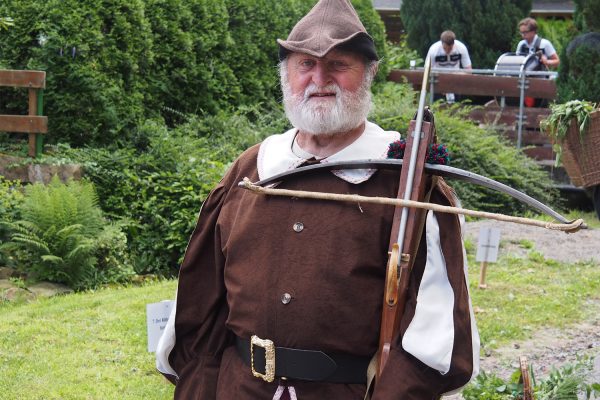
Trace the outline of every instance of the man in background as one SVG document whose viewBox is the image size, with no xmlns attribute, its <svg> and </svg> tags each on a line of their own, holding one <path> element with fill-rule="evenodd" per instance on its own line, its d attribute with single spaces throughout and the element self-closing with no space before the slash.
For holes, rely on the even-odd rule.
<svg viewBox="0 0 600 400">
<path fill-rule="evenodd" d="M 427 57 L 431 57 L 431 64 L 432 68 L 444 68 L 456 70 L 461 69 L 472 69 L 471 61 L 468 50 L 465 44 L 456 39 L 455 33 L 450 30 L 446 30 L 440 35 L 440 40 L 432 45 L 428 52 Z M 445 93 L 446 102 L 453 103 L 459 100 L 458 96 L 452 93 Z M 436 95 L 434 99 L 443 98 L 439 95 Z"/>
<path fill-rule="evenodd" d="M 542 38 L 537 35 L 537 23 L 535 19 L 531 18 L 524 18 L 518 25 L 520 34 L 523 39 L 518 43 L 516 53 L 521 55 L 536 54 L 541 65 L 551 68 L 557 68 L 560 63 L 559 57 L 555 49 L 550 41 Z"/>
</svg>

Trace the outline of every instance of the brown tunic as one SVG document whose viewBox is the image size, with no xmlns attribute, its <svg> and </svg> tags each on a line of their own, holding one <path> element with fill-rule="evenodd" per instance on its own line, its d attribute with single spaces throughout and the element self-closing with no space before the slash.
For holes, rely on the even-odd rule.
<svg viewBox="0 0 600 400">
<path fill-rule="evenodd" d="M 178 376 L 175 393 L 176 399 L 271 400 L 279 382 L 267 383 L 254 376 L 232 346 L 233 334 L 246 339 L 253 335 L 272 340 L 278 346 L 372 356 L 377 350 L 387 251 L 394 209 L 384 205 L 345 203 L 257 195 L 236 186 L 245 177 L 257 181 L 256 161 L 258 145 L 241 155 L 203 204 L 197 226 L 190 240 L 180 272 L 175 324 L 176 342 L 168 360 Z M 455 295 L 455 344 L 450 372 L 443 376 L 402 350 L 398 339 L 374 395 L 375 400 L 402 399 L 435 399 L 440 394 L 463 385 L 469 380 L 472 370 L 471 329 L 458 220 L 454 215 L 438 214 L 442 244 L 450 281 Z M 281 182 L 281 188 L 374 196 L 395 197 L 398 189 L 399 171 L 378 170 L 367 182 L 352 185 L 329 172 L 318 172 Z M 306 382 L 290 380 L 285 382 L 294 386 L 299 400 L 358 400 L 364 397 L 365 385 Z M 411 283 L 404 330 L 414 313 L 417 292 L 425 263 L 425 240 L 422 240 Z M 444 205 L 449 201 L 435 190 L 431 199 Z M 291 302 L 281 302 L 285 294 L 291 295 Z"/>
</svg>

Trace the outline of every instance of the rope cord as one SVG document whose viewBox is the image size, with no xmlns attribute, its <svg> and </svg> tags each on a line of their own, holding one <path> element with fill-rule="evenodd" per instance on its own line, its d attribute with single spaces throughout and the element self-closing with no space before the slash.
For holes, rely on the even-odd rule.
<svg viewBox="0 0 600 400">
<path fill-rule="evenodd" d="M 567 233 L 573 233 L 585 227 L 583 219 L 578 219 L 568 223 L 556 223 L 541 221 L 529 218 L 512 216 L 496 213 L 486 212 L 430 203 L 426 203 L 396 198 L 376 197 L 370 197 L 359 195 L 339 194 L 333 193 L 301 191 L 297 190 L 281 189 L 263 187 L 253 184 L 248 178 L 244 178 L 243 182 L 240 186 L 259 194 L 275 196 L 279 196 L 338 201 L 381 204 L 430 210 L 437 212 L 459 214 L 520 224 L 545 228 L 551 230 L 563 231 Z"/>
</svg>

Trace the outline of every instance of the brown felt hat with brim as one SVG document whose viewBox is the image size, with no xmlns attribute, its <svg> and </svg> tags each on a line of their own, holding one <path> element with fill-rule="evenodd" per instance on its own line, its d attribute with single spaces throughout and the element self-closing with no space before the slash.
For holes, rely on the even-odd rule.
<svg viewBox="0 0 600 400">
<path fill-rule="evenodd" d="M 317 57 L 322 57 L 335 48 L 340 50 L 349 51 L 361 54 L 370 60 L 378 60 L 378 58 L 373 40 L 364 27 L 349 0 L 320 0 L 294 27 L 286 40 L 277 39 L 279 46 L 279 60 L 285 59 L 290 52 L 301 52 Z"/>
</svg>

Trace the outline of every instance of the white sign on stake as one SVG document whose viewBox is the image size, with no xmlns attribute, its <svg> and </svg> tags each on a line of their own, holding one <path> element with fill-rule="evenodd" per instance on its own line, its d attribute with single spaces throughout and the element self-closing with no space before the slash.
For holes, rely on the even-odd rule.
<svg viewBox="0 0 600 400">
<path fill-rule="evenodd" d="M 165 300 L 160 302 L 148 304 L 146 305 L 147 317 L 148 352 L 155 352 L 160 338 L 164 330 L 170 315 L 172 308 L 174 304 L 174 300 Z"/>
<path fill-rule="evenodd" d="M 476 257 L 476 262 L 495 262 L 497 261 L 499 245 L 500 241 L 500 229 L 494 228 L 483 227 L 480 229 L 479 236 L 478 245 Z"/>
</svg>

